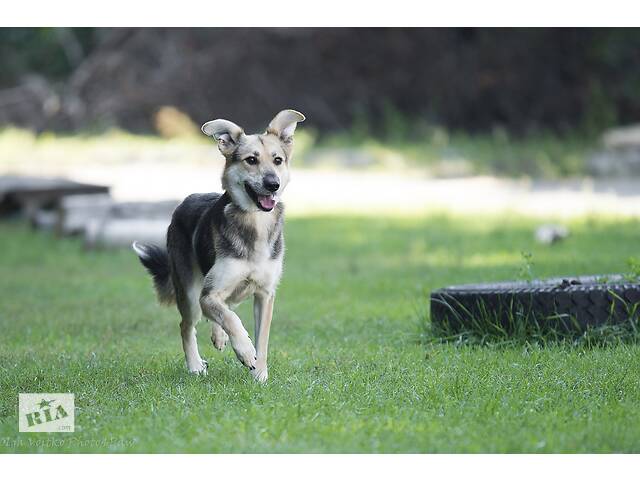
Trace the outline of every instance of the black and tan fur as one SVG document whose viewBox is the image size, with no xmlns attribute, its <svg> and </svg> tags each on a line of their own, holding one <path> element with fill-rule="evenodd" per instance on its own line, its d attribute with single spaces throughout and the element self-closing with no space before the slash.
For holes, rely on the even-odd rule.
<svg viewBox="0 0 640 480">
<path fill-rule="evenodd" d="M 180 326 L 183 347 L 189 372 L 206 374 L 208 364 L 199 356 L 195 327 L 203 313 L 212 323 L 212 343 L 221 351 L 229 340 L 238 358 L 249 369 L 258 381 L 265 382 L 268 376 L 267 365 L 268 341 L 276 288 L 281 277 L 284 251 L 284 207 L 279 198 L 288 182 L 295 127 L 305 117 L 294 110 L 285 110 L 276 115 L 264 134 L 246 135 L 240 127 L 226 120 L 215 120 L 202 125 L 203 132 L 215 138 L 226 160 L 222 180 L 224 193 L 192 194 L 175 209 L 167 234 L 167 248 L 134 243 L 133 247 L 143 264 L 152 276 L 161 303 L 176 303 L 182 319 Z M 255 348 L 241 321 L 232 308 L 252 294 L 254 298 Z"/>
</svg>

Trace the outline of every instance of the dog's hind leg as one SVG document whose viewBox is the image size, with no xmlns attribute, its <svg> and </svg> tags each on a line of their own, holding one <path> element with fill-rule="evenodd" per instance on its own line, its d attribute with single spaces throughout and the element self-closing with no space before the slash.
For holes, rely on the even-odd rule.
<svg viewBox="0 0 640 480">
<path fill-rule="evenodd" d="M 223 351 L 229 339 L 228 335 L 224 330 L 217 322 L 213 321 L 212 324 L 212 330 L 211 339 L 214 347 L 220 351 Z"/>
<path fill-rule="evenodd" d="M 171 276 L 175 292 L 177 306 L 182 318 L 180 325 L 182 343 L 188 370 L 192 373 L 207 374 L 207 363 L 200 356 L 198 349 L 196 337 L 196 326 L 202 315 L 199 300 L 202 284 L 202 277 L 194 268 L 195 263 L 190 252 L 190 244 L 187 236 L 172 225 L 168 228 L 167 241 L 169 249 L 171 268 Z"/>
<path fill-rule="evenodd" d="M 180 326 L 183 348 L 187 365 L 189 372 L 199 374 L 207 374 L 207 362 L 200 357 L 197 344 L 196 333 L 196 326 L 201 317 L 201 309 L 199 303 L 199 289 L 194 285 L 186 291 L 181 288 L 176 289 L 177 296 L 176 298 L 178 306 L 182 319 Z"/>
</svg>

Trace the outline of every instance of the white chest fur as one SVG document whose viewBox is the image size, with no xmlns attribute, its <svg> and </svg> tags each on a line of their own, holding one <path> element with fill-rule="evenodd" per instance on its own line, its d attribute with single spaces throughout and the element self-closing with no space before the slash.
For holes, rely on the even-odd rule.
<svg viewBox="0 0 640 480">
<path fill-rule="evenodd" d="M 246 258 L 221 257 L 217 258 L 213 267 L 206 277 L 205 285 L 215 291 L 227 304 L 232 305 L 238 304 L 253 293 L 259 292 L 269 295 L 273 295 L 278 284 L 282 273 L 283 257 L 280 253 L 276 259 L 272 258 L 272 247 L 269 236 L 275 222 L 271 215 L 257 212 L 251 220 L 256 232 L 254 243 L 251 249 L 251 254 Z"/>
<path fill-rule="evenodd" d="M 273 221 L 270 215 L 256 213 L 255 225 L 257 234 L 252 255 L 246 261 L 246 268 L 248 272 L 247 280 L 255 284 L 257 288 L 263 290 L 267 293 L 274 293 L 276 287 L 282 272 L 282 255 L 275 259 L 271 259 L 272 249 L 269 239 L 269 234 L 273 226 Z"/>
<path fill-rule="evenodd" d="M 217 261 L 207 277 L 206 284 L 211 286 L 228 305 L 235 305 L 241 302 L 250 295 L 259 292 L 269 296 L 274 294 L 282 272 L 282 257 L 273 260 L 267 256 L 260 259 L 246 259 L 224 258 Z"/>
</svg>

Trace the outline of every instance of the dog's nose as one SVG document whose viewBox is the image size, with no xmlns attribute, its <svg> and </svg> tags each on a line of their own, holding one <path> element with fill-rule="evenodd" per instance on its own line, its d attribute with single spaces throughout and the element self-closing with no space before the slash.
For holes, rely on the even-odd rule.
<svg viewBox="0 0 640 480">
<path fill-rule="evenodd" d="M 271 192 L 274 192 L 278 190 L 280 186 L 280 184 L 279 180 L 277 176 L 273 174 L 269 174 L 264 176 L 263 180 L 263 184 L 264 188 Z"/>
</svg>

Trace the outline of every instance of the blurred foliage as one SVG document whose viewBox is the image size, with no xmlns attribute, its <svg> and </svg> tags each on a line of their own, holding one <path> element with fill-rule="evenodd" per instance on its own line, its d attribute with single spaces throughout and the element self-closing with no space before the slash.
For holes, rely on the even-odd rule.
<svg viewBox="0 0 640 480">
<path fill-rule="evenodd" d="M 95 48 L 98 35 L 98 29 L 92 28 L 0 28 L 0 86 L 11 86 L 19 82 L 22 77 L 32 73 L 36 73 L 52 80 L 66 79 L 78 62 Z"/>
<path fill-rule="evenodd" d="M 39 130 L 77 130 L 95 125 L 114 126 L 137 132 L 154 132 L 156 113 L 160 105 L 172 105 L 200 125 L 212 113 L 237 120 L 248 129 L 263 128 L 262 122 L 280 108 L 290 106 L 303 110 L 320 135 L 353 127 L 353 131 L 383 133 L 398 141 L 421 132 L 420 122 L 456 130 L 491 132 L 500 127 L 514 135 L 552 131 L 560 135 L 578 130 L 584 135 L 594 135 L 615 124 L 636 122 L 640 116 L 640 29 L 587 28 L 467 28 L 419 29 L 376 28 L 248 29 L 184 29 L 0 28 L 0 88 L 18 85 L 28 74 L 37 74 L 52 82 L 64 83 L 84 60 L 94 60 L 73 83 L 73 106 L 38 123 L 29 119 L 35 114 L 7 113 L 0 120 Z M 66 112 L 76 112 L 69 119 Z"/>
<path fill-rule="evenodd" d="M 411 167 L 425 167 L 434 175 L 441 177 L 452 177 L 482 174 L 516 177 L 524 176 L 550 179 L 583 175 L 587 173 L 587 157 L 598 144 L 598 137 L 580 129 L 563 132 L 548 130 L 536 130 L 524 135 L 512 134 L 504 127 L 495 127 L 487 132 L 471 132 L 460 129 L 449 129 L 420 120 L 413 120 L 390 107 L 381 122 L 383 126 L 376 128 L 363 117 L 359 117 L 351 129 L 317 137 L 314 144 L 317 152 L 304 158 L 313 166 L 318 165 L 341 166 L 339 159 L 332 163 L 330 155 L 323 155 L 321 151 L 338 152 L 343 158 L 346 151 L 359 151 L 362 166 L 378 168 Z"/>
</svg>

